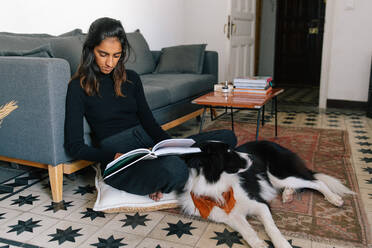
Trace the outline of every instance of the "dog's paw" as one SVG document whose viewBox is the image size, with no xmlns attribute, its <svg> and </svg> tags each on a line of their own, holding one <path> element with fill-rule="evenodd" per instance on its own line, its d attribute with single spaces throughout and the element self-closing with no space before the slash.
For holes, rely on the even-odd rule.
<svg viewBox="0 0 372 248">
<path fill-rule="evenodd" d="M 288 203 L 293 201 L 294 197 L 295 189 L 287 187 L 285 188 L 284 189 L 282 195 L 282 202 L 284 203 Z"/>
<path fill-rule="evenodd" d="M 248 244 L 253 248 L 269 248 L 269 245 L 264 241 L 260 239 L 249 239 L 251 240 L 247 240 Z"/>
<path fill-rule="evenodd" d="M 341 207 L 342 206 L 344 202 L 340 196 L 336 194 L 331 195 L 333 196 L 326 196 L 325 199 L 329 201 L 332 204 L 338 207 Z"/>
</svg>

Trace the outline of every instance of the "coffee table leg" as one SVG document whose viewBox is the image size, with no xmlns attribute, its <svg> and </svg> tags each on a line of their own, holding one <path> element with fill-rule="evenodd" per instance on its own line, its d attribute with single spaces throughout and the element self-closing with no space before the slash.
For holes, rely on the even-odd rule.
<svg viewBox="0 0 372 248">
<path fill-rule="evenodd" d="M 200 134 L 202 132 L 203 122 L 204 124 L 206 109 L 207 109 L 204 105 L 203 110 L 203 111 L 200 123 L 199 132 Z"/>
<path fill-rule="evenodd" d="M 277 137 L 277 96 L 274 97 L 275 112 L 275 137 Z"/>
<path fill-rule="evenodd" d="M 259 130 L 260 124 L 260 120 L 262 109 L 261 107 L 260 109 L 258 109 L 257 117 L 257 121 L 256 134 L 256 141 L 258 140 Z"/>
<path fill-rule="evenodd" d="M 232 130 L 234 133 L 234 125 L 233 112 L 233 107 L 231 107 L 231 124 Z"/>
<path fill-rule="evenodd" d="M 265 105 L 263 105 L 262 110 L 262 126 L 264 126 L 265 122 L 264 118 L 265 112 Z"/>
</svg>

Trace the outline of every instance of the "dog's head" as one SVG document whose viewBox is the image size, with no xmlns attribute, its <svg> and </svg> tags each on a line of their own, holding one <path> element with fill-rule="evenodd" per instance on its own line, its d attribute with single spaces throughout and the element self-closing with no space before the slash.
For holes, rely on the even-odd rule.
<svg viewBox="0 0 372 248">
<path fill-rule="evenodd" d="M 188 154 L 183 157 L 187 163 L 189 168 L 195 168 L 199 175 L 201 172 L 208 182 L 213 183 L 218 181 L 222 173 L 235 174 L 247 169 L 251 165 L 251 161 L 248 155 L 243 153 L 236 152 L 235 150 L 229 148 L 228 144 L 218 141 L 207 141 L 196 145 L 201 149 L 202 153 Z"/>
</svg>

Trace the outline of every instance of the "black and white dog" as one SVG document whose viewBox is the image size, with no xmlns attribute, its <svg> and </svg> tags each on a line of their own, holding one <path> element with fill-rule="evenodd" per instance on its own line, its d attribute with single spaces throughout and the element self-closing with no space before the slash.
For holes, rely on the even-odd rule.
<svg viewBox="0 0 372 248">
<path fill-rule="evenodd" d="M 338 207 L 343 205 L 342 195 L 355 193 L 346 187 L 337 179 L 328 175 L 315 172 L 307 168 L 303 160 L 293 152 L 273 142 L 265 141 L 249 142 L 234 150 L 229 149 L 228 145 L 220 142 L 210 141 L 199 145 L 202 151 L 201 153 L 182 155 L 188 165 L 190 173 L 189 178 L 184 187 L 183 192 L 179 192 L 178 199 L 185 214 L 200 216 L 218 222 L 225 223 L 240 233 L 250 246 L 255 248 L 268 247 L 266 243 L 258 237 L 256 233 L 247 221 L 246 216 L 256 216 L 262 222 L 267 233 L 276 248 L 292 248 L 290 244 L 282 235 L 273 220 L 268 204 L 272 200 L 277 196 L 279 190 L 283 189 L 283 198 L 284 202 L 296 189 L 307 188 L 316 190 L 323 194 L 328 201 Z M 215 201 L 215 205 L 207 205 L 210 201 Z"/>
</svg>

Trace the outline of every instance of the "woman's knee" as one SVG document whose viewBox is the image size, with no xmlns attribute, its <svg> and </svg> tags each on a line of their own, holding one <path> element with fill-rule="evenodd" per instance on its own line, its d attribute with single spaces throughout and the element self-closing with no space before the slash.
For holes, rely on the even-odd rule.
<svg viewBox="0 0 372 248">
<path fill-rule="evenodd" d="M 161 167 L 161 174 L 163 175 L 164 181 L 165 183 L 166 181 L 165 189 L 164 187 L 163 192 L 170 192 L 170 191 L 179 189 L 183 187 L 187 181 L 189 176 L 189 172 L 186 164 L 183 160 L 176 156 L 168 156 L 164 158 L 162 162 L 163 164 Z"/>
<path fill-rule="evenodd" d="M 224 129 L 222 130 L 220 130 L 220 141 L 221 141 L 228 144 L 232 148 L 236 147 L 237 143 L 237 138 L 235 134 L 232 130 Z"/>
<path fill-rule="evenodd" d="M 221 129 L 219 130 L 215 130 L 202 133 L 190 136 L 190 138 L 192 138 L 197 142 L 203 142 L 209 140 L 215 140 L 223 142 L 227 144 L 232 148 L 235 148 L 237 144 L 237 138 L 235 134 L 232 130 L 225 129 Z"/>
<path fill-rule="evenodd" d="M 171 178 L 176 180 L 177 181 L 185 181 L 188 179 L 188 175 L 189 173 L 188 168 L 185 162 L 177 156 L 168 156 L 166 159 L 166 166 L 163 168 L 169 176 Z"/>
</svg>

